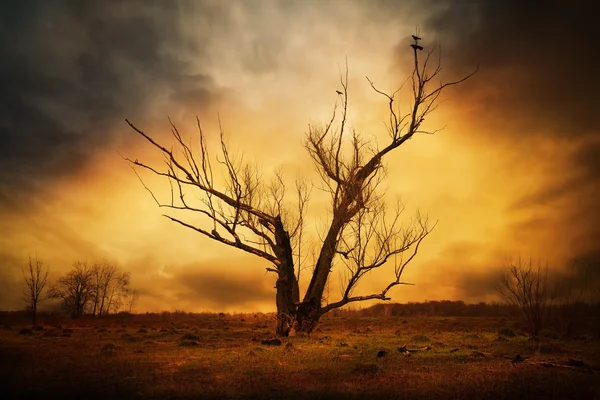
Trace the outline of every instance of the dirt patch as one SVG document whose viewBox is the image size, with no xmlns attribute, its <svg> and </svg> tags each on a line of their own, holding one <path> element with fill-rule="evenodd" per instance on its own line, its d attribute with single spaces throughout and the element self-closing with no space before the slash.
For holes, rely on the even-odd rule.
<svg viewBox="0 0 600 400">
<path fill-rule="evenodd" d="M 199 346 L 199 343 L 194 340 L 182 340 L 178 342 L 178 346 L 183 347 L 195 347 Z"/>
<path fill-rule="evenodd" d="M 506 328 L 505 328 L 498 330 L 498 335 L 505 337 L 513 338 L 517 336 L 516 335 L 514 331 L 510 329 Z"/>
<path fill-rule="evenodd" d="M 384 371 L 378 366 L 378 365 L 370 363 L 372 364 L 358 364 L 352 369 L 352 373 L 362 375 L 376 375 Z"/>
<path fill-rule="evenodd" d="M 269 339 L 261 340 L 261 344 L 268 346 L 279 346 L 283 343 L 282 342 L 280 339 L 276 338 L 271 338 L 273 339 Z"/>
<path fill-rule="evenodd" d="M 194 341 L 198 341 L 200 340 L 199 336 L 191 334 L 192 333 L 185 333 L 180 339 L 180 341 L 186 341 L 184 340 Z"/>
</svg>

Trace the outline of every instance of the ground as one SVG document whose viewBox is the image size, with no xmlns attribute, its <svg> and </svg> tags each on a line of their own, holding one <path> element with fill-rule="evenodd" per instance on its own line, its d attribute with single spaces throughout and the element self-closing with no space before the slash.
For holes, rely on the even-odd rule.
<svg viewBox="0 0 600 400">
<path fill-rule="evenodd" d="M 266 340 L 272 338 L 274 323 L 272 316 L 260 314 L 206 314 L 165 313 L 151 315 L 115 316 L 99 319 L 70 320 L 63 317 L 41 317 L 42 328 L 34 329 L 23 320 L 4 315 L 0 317 L 0 391 L 3 399 L 105 399 L 229 399 L 325 399 L 336 398 L 359 399 L 525 399 L 600 399 L 600 341 L 591 334 L 567 341 L 545 336 L 539 346 L 524 335 L 519 322 L 510 318 L 448 317 L 390 317 L 386 318 L 348 317 L 326 318 L 312 336 L 297 335 L 279 342 Z"/>
</svg>

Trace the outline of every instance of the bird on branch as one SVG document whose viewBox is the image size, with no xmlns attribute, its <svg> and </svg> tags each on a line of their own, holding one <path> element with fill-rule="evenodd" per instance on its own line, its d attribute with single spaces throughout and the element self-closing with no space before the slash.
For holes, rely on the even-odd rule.
<svg viewBox="0 0 600 400">
<path fill-rule="evenodd" d="M 417 49 L 421 51 L 423 50 L 423 47 L 418 44 L 419 40 L 422 38 L 417 35 L 411 35 L 414 40 L 414 44 L 409 45 L 414 49 L 417 50 Z"/>
<path fill-rule="evenodd" d="M 343 252 L 345 251 L 337 250 L 336 252 L 341 255 L 346 259 L 349 259 L 349 254 L 355 249 L 353 248 Z"/>
<path fill-rule="evenodd" d="M 221 237 L 219 233 L 218 233 L 216 229 L 213 229 L 211 233 L 215 238 L 220 239 L 221 239 Z"/>
<path fill-rule="evenodd" d="M 343 93 L 341 91 L 337 90 L 336 89 L 336 93 L 339 95 L 343 95 Z"/>
</svg>

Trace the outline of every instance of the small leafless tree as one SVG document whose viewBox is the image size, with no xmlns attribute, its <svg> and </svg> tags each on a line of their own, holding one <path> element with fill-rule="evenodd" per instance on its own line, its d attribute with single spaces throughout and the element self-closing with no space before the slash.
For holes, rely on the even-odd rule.
<svg viewBox="0 0 600 400">
<path fill-rule="evenodd" d="M 129 272 L 122 272 L 116 264 L 105 261 L 92 265 L 93 285 L 92 298 L 93 304 L 92 315 L 97 315 L 100 317 L 105 314 L 107 314 L 111 311 L 119 308 L 122 298 L 129 284 L 130 276 Z"/>
<path fill-rule="evenodd" d="M 422 46 L 412 45 L 414 60 L 413 71 L 407 80 L 412 100 L 403 112 L 397 105 L 396 96 L 404 86 L 390 94 L 381 91 L 367 78 L 368 85 L 385 99 L 389 113 L 386 145 L 380 148 L 370 139 L 348 128 L 348 67 L 340 80 L 340 88 L 330 121 L 321 127 L 310 125 L 304 144 L 321 179 L 321 189 L 330 195 L 329 221 L 317 255 L 309 285 L 301 301 L 298 284 L 302 262 L 301 258 L 305 212 L 310 193 L 305 181 L 297 180 L 294 201 L 289 201 L 284 178 L 278 171 L 270 181 L 263 179 L 259 169 L 232 155 L 220 125 L 219 157 L 211 157 L 205 135 L 198 120 L 199 141 L 196 146 L 184 140 L 175 125 L 171 122 L 171 131 L 177 147 L 164 146 L 127 120 L 131 128 L 162 153 L 165 162 L 161 169 L 135 159 L 125 158 L 133 165 L 166 179 L 170 186 L 170 199 L 161 202 L 138 176 L 158 206 L 172 211 L 164 216 L 177 223 L 225 245 L 256 255 L 272 263 L 266 270 L 276 274 L 277 335 L 287 336 L 292 327 L 310 333 L 322 315 L 333 309 L 352 302 L 374 299 L 389 300 L 389 289 L 402 284 L 401 276 L 406 266 L 416 256 L 420 243 L 434 228 L 427 218 L 419 215 L 409 224 L 400 224 L 401 206 L 389 213 L 380 185 L 384 178 L 384 157 L 418 134 L 432 134 L 436 132 L 422 128 L 425 117 L 434 111 L 443 90 L 466 80 L 476 72 L 456 81 L 444 83 L 439 81 L 441 58 L 433 49 L 421 56 Z M 364 295 L 354 295 L 357 283 L 369 273 L 390 263 L 394 263 L 394 278 L 381 292 Z M 340 257 L 347 270 L 341 299 L 323 306 L 324 292 L 331 273 Z M 193 223 L 181 217 L 185 211 L 205 218 L 205 224 Z M 224 173 L 224 181 L 215 180 L 219 168 Z M 403 260 L 401 256 L 407 251 L 411 254 Z"/>
<path fill-rule="evenodd" d="M 515 261 L 509 262 L 498 286 L 498 290 L 501 295 L 507 304 L 517 307 L 521 312 L 526 321 L 529 332 L 533 338 L 538 339 L 539 334 L 547 320 L 550 303 L 548 292 L 548 267 L 542 268 L 540 262 L 535 267 L 531 259 L 527 262 L 520 257 Z"/>
<path fill-rule="evenodd" d="M 127 289 L 123 294 L 123 304 L 124 310 L 131 314 L 133 313 L 136 305 L 139 298 L 139 293 L 137 289 Z"/>
<path fill-rule="evenodd" d="M 123 306 L 126 292 L 129 290 L 130 280 L 130 272 L 121 272 L 109 287 L 109 290 L 107 294 L 107 299 L 106 303 L 105 314 L 114 313 L 119 311 Z"/>
<path fill-rule="evenodd" d="M 50 293 L 50 297 L 62 299 L 64 308 L 72 317 L 77 318 L 88 311 L 94 297 L 94 277 L 95 269 L 84 262 L 76 262 L 73 266 L 72 270 L 58 280 L 56 284 L 52 286 Z"/>
<path fill-rule="evenodd" d="M 22 270 L 25 282 L 24 295 L 24 299 L 27 304 L 27 311 L 31 312 L 32 324 L 35 326 L 37 322 L 37 313 L 39 304 L 48 298 L 48 294 L 46 291 L 47 281 L 48 283 L 49 266 L 46 264 L 36 256 L 34 260 L 30 255 L 28 262 L 27 267 Z"/>
</svg>

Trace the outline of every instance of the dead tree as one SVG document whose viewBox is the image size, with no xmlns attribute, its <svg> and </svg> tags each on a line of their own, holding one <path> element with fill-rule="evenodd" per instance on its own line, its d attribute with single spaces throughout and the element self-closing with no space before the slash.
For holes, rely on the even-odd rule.
<svg viewBox="0 0 600 400">
<path fill-rule="evenodd" d="M 89 310 L 90 305 L 93 300 L 94 288 L 93 280 L 94 272 L 94 268 L 89 266 L 84 262 L 76 262 L 73 266 L 72 270 L 58 280 L 56 284 L 51 287 L 50 294 L 52 298 L 62 299 L 64 309 L 74 318 L 78 318 Z"/>
<path fill-rule="evenodd" d="M 132 314 L 139 299 L 139 293 L 137 289 L 131 289 L 129 288 L 124 291 L 123 296 L 123 301 L 124 311 L 129 312 L 127 313 Z"/>
<path fill-rule="evenodd" d="M 46 291 L 49 269 L 48 265 L 36 257 L 34 261 L 30 255 L 27 267 L 22 270 L 25 282 L 24 294 L 24 298 L 27 304 L 27 310 L 31 313 L 32 323 L 35 326 L 37 322 L 37 313 L 39 304 L 48 298 Z"/>
<path fill-rule="evenodd" d="M 535 339 L 539 339 L 539 334 L 547 320 L 550 303 L 548 293 L 547 278 L 548 268 L 542 269 L 539 263 L 535 267 L 531 259 L 528 263 L 519 257 L 516 261 L 509 262 L 497 289 L 507 304 L 511 305 L 519 309 L 525 319 L 531 337 Z"/>
<path fill-rule="evenodd" d="M 112 312 L 118 312 L 124 304 L 126 300 L 126 294 L 129 289 L 130 279 L 130 272 L 120 272 L 116 277 L 111 283 L 108 288 L 106 295 L 104 314 L 108 314 Z"/>
<path fill-rule="evenodd" d="M 123 272 L 114 264 L 106 261 L 92 265 L 92 278 L 93 284 L 92 298 L 93 304 L 92 315 L 101 317 L 102 315 L 107 314 L 113 309 L 118 309 L 122 298 L 129 284 L 130 276 L 129 272 Z"/>
<path fill-rule="evenodd" d="M 427 219 L 419 216 L 409 225 L 399 224 L 400 207 L 389 216 L 380 186 L 383 179 L 384 157 L 419 133 L 434 133 L 421 127 L 426 116 L 435 110 L 439 96 L 446 87 L 462 82 L 474 74 L 450 83 L 435 83 L 441 69 L 439 54 L 434 69 L 427 66 L 434 59 L 434 51 L 429 51 L 422 62 L 415 48 L 413 73 L 410 77 L 412 84 L 412 102 L 404 114 L 397 108 L 395 97 L 399 90 L 390 95 L 381 91 L 367 78 L 371 87 L 385 98 L 389 106 L 388 143 L 380 149 L 356 132 L 348 132 L 347 123 L 348 88 L 348 67 L 341 79 L 341 88 L 330 121 L 322 128 L 310 126 L 304 145 L 313 160 L 322 182 L 322 187 L 331 197 L 329 225 L 319 250 L 308 289 L 301 301 L 298 285 L 300 275 L 304 221 L 309 192 L 307 183 L 296 181 L 295 203 L 286 198 L 286 187 L 282 174 L 278 172 L 270 183 L 263 181 L 260 170 L 231 155 L 220 124 L 219 157 L 211 157 L 204 132 L 198 120 L 199 140 L 195 146 L 185 141 L 174 124 L 169 120 L 176 148 L 166 147 L 127 120 L 131 128 L 162 153 L 165 164 L 160 168 L 129 158 L 124 158 L 133 165 L 163 178 L 169 183 L 170 198 L 161 202 L 154 192 L 138 177 L 159 207 L 172 210 L 169 214 L 162 214 L 172 221 L 221 243 L 255 255 L 271 263 L 267 270 L 276 274 L 277 335 L 287 336 L 291 327 L 310 333 L 324 313 L 351 302 L 374 299 L 389 300 L 388 291 L 403 283 L 400 278 L 405 267 L 416 255 L 421 242 L 434 228 Z M 370 272 L 387 264 L 394 260 L 394 279 L 379 293 L 358 296 L 353 293 L 359 281 Z M 323 307 L 322 302 L 325 288 L 337 257 L 342 257 L 348 271 L 341 299 Z M 204 217 L 206 223 L 192 223 L 183 216 L 185 212 Z M 407 250 L 413 252 L 404 261 L 400 257 Z M 218 168 L 223 172 L 224 180 L 216 179 Z"/>
</svg>

